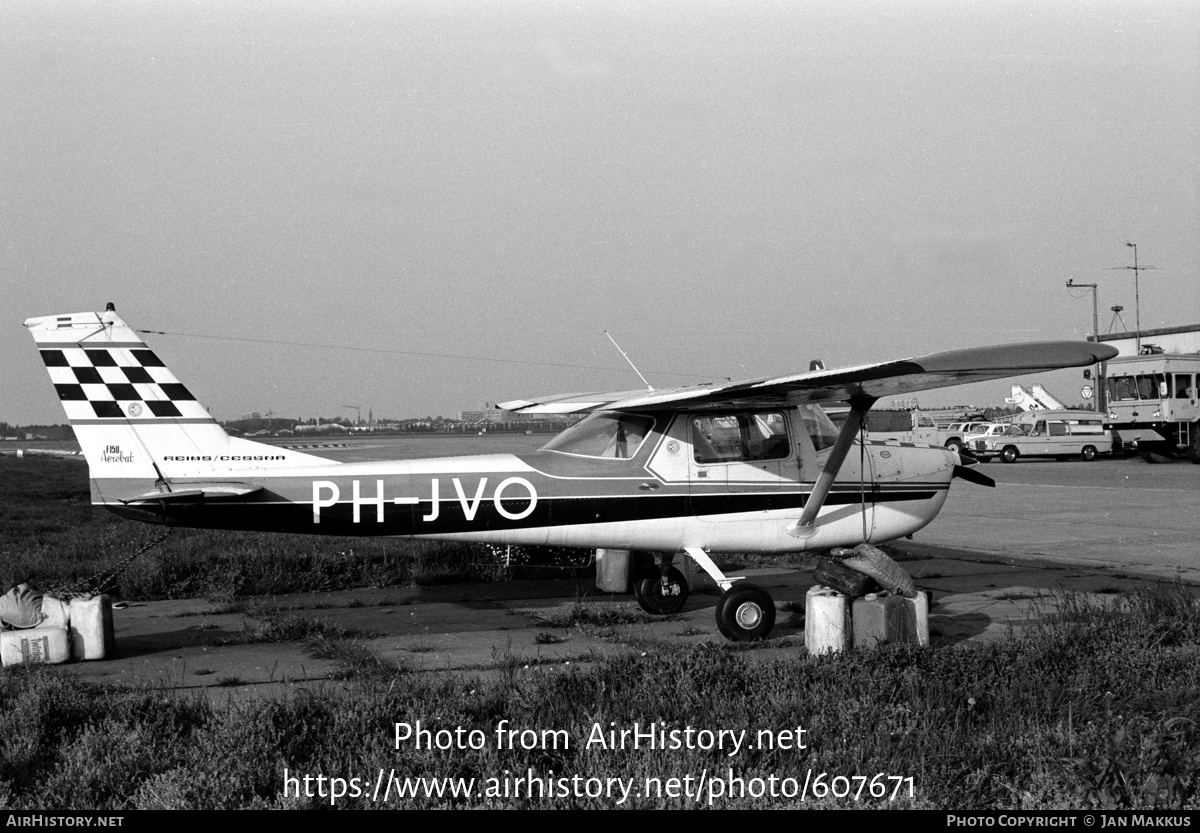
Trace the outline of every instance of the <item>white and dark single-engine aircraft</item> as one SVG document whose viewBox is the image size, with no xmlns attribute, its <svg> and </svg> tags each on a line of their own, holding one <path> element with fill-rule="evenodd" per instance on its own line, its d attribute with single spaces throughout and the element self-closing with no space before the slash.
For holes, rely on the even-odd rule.
<svg viewBox="0 0 1200 833">
<path fill-rule="evenodd" d="M 969 468 L 975 461 L 942 447 L 866 440 L 859 427 L 876 399 L 939 387 L 1095 364 L 1117 354 L 1108 344 L 1045 342 L 959 350 L 900 360 L 732 383 L 502 402 L 508 411 L 589 415 L 535 452 L 394 461 L 341 463 L 296 450 L 229 436 L 109 304 L 107 310 L 32 318 L 26 322 L 88 462 L 92 502 L 130 519 L 176 526 L 370 536 L 402 536 L 487 543 L 623 549 L 655 553 L 656 572 L 634 583 L 640 604 L 652 613 L 675 613 L 686 601 L 686 581 L 672 562 L 677 553 L 693 559 L 724 591 L 715 611 L 719 628 L 731 640 L 761 638 L 774 626 L 774 603 L 764 589 L 723 574 L 709 554 L 725 552 L 785 553 L 887 541 L 912 534 L 930 522 L 945 503 L 953 477 L 993 486 L 991 479 Z M 839 432 L 818 403 L 849 402 L 850 415 Z"/>
</svg>

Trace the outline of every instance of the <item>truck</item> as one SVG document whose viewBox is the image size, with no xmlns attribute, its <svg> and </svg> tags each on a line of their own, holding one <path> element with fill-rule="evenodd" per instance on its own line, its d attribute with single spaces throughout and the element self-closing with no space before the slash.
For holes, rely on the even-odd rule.
<svg viewBox="0 0 1200 833">
<path fill-rule="evenodd" d="M 1200 382 L 1200 324 L 1181 327 L 1155 329 L 1101 336 L 1098 340 L 1119 348 L 1119 356 L 1107 362 L 1103 372 L 1107 417 L 1114 434 L 1117 450 L 1139 453 L 1147 459 L 1185 457 L 1200 465 L 1200 401 L 1196 395 Z"/>
<path fill-rule="evenodd" d="M 944 446 L 956 452 L 964 450 L 966 435 L 992 424 L 986 420 L 958 421 L 946 427 L 939 427 L 932 417 L 918 410 L 901 410 L 873 409 L 866 414 L 866 430 L 870 439 L 885 440 L 889 439 L 918 444 Z M 840 427 L 848 413 L 849 408 L 833 406 L 825 409 L 830 418 Z"/>
</svg>

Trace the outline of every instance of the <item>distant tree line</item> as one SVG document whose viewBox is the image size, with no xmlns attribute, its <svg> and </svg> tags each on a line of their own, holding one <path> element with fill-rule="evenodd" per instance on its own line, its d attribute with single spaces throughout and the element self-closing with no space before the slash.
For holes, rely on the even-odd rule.
<svg viewBox="0 0 1200 833">
<path fill-rule="evenodd" d="M 70 426 L 65 424 L 55 425 L 36 425 L 20 426 L 12 425 L 6 422 L 0 422 L 0 438 L 22 440 L 38 439 L 53 440 L 68 440 L 74 438 L 74 434 Z"/>
<path fill-rule="evenodd" d="M 575 415 L 565 416 L 561 419 L 494 422 L 467 422 L 439 415 L 397 420 L 377 420 L 371 424 L 357 423 L 340 416 L 331 418 L 251 418 L 225 421 L 221 424 L 229 431 L 245 435 L 252 435 L 262 432 L 276 435 L 281 432 L 306 433 L 306 427 L 337 426 L 338 431 L 368 432 L 378 434 L 478 433 L 558 433 L 578 421 L 579 417 Z"/>
</svg>

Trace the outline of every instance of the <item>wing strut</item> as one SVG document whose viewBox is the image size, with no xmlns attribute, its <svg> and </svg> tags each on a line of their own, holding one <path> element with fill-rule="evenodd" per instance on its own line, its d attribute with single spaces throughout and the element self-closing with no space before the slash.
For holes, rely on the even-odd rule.
<svg viewBox="0 0 1200 833">
<path fill-rule="evenodd" d="M 860 395 L 850 399 L 851 410 L 845 421 L 799 518 L 788 526 L 785 531 L 792 537 L 806 538 L 815 533 L 815 519 L 823 505 L 842 465 L 861 428 L 865 415 L 875 402 L 877 398 Z"/>
</svg>

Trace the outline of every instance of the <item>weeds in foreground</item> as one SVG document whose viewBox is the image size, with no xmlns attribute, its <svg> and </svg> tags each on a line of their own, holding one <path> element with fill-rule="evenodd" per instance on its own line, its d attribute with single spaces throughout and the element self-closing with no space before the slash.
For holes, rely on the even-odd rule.
<svg viewBox="0 0 1200 833">
<path fill-rule="evenodd" d="M 656 621 L 669 621 L 671 617 L 653 617 L 627 604 L 593 603 L 588 601 L 583 597 L 577 596 L 571 606 L 564 611 L 536 611 L 532 614 L 538 619 L 553 628 L 565 628 L 578 627 L 586 632 L 591 632 L 595 629 L 608 629 L 618 625 L 644 623 Z"/>
<path fill-rule="evenodd" d="M 218 645 L 296 642 L 304 642 L 314 638 L 335 639 L 370 638 L 378 635 L 355 629 L 349 629 L 323 619 L 314 619 L 293 615 L 272 617 L 259 624 L 244 626 L 242 632 L 233 637 L 214 642 Z"/>
<path fill-rule="evenodd" d="M 328 807 L 331 798 L 286 791 L 282 772 L 332 776 L 394 770 L 408 776 L 475 778 L 472 796 L 430 795 L 389 801 L 399 807 L 613 807 L 614 799 L 494 791 L 506 773 L 624 779 L 640 789 L 627 803 L 639 808 L 691 804 L 647 788 L 662 779 L 704 772 L 727 778 L 723 794 L 704 794 L 701 804 L 719 807 L 869 806 L 875 807 L 1195 809 L 1200 799 L 1200 604 L 1184 591 L 1167 589 L 1093 603 L 1065 596 L 1061 615 L 1006 643 L 925 650 L 904 646 L 774 663 L 720 646 L 671 646 L 548 669 L 496 649 L 493 670 L 476 676 L 415 675 L 378 660 L 356 640 L 314 633 L 309 642 L 343 663 L 343 681 L 286 698 L 234 701 L 223 707 L 160 691 L 132 691 L 88 685 L 52 668 L 20 669 L 0 677 L 0 804 L 4 809 Z M 784 792 L 809 770 L 837 776 L 884 772 L 913 780 L 892 798 L 801 800 Z M 741 750 L 620 748 L 610 740 L 633 726 L 748 733 Z M 478 730 L 485 743 L 448 751 L 395 742 L 396 724 L 420 721 L 427 730 Z M 346 795 L 337 806 L 377 807 L 365 796 Z M 773 778 L 776 794 L 749 794 Z M 497 743 L 498 729 L 513 732 L 503 749 Z"/>
<path fill-rule="evenodd" d="M 344 680 L 393 680 L 400 674 L 408 670 L 407 664 L 384 661 L 368 647 L 355 640 L 331 639 L 324 636 L 315 636 L 306 641 L 307 648 L 314 657 L 337 662 L 339 667 L 337 677 Z"/>
</svg>

